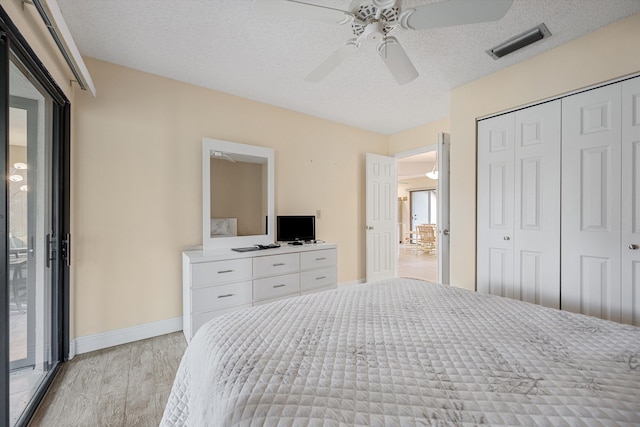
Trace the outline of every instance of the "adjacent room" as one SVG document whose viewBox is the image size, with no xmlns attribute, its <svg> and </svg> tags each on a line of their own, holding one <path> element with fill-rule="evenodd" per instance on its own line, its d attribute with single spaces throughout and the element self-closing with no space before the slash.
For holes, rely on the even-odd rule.
<svg viewBox="0 0 640 427">
<path fill-rule="evenodd" d="M 635 166 L 640 164 L 640 0 L 0 0 L 0 132 L 3 143 L 3 292 L 0 296 L 0 426 L 396 425 L 640 425 L 640 281 L 636 280 L 640 256 L 640 193 Z"/>
</svg>

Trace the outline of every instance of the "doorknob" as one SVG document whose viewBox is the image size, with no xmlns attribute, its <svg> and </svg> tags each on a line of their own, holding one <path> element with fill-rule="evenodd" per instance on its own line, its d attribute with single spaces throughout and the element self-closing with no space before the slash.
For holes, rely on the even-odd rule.
<svg viewBox="0 0 640 427">
<path fill-rule="evenodd" d="M 366 230 L 372 230 L 375 228 L 372 226 L 366 226 Z"/>
<path fill-rule="evenodd" d="M 442 231 L 443 235 L 448 236 L 450 233 L 448 229 L 445 229 Z"/>
<path fill-rule="evenodd" d="M 635 250 L 639 249 L 640 246 L 636 244 L 631 244 L 627 247 L 631 250 Z"/>
<path fill-rule="evenodd" d="M 508 236 L 504 236 L 503 240 L 504 239 L 506 241 L 510 240 L 510 237 Z"/>
</svg>

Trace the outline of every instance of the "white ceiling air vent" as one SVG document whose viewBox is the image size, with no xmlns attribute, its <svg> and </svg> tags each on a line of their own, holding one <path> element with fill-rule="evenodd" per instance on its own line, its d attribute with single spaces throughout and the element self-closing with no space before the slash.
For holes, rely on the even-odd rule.
<svg viewBox="0 0 640 427">
<path fill-rule="evenodd" d="M 497 46 L 491 49 L 486 51 L 488 54 L 496 60 L 506 55 L 529 45 L 552 35 L 544 23 L 539 25 L 509 39 Z"/>
</svg>

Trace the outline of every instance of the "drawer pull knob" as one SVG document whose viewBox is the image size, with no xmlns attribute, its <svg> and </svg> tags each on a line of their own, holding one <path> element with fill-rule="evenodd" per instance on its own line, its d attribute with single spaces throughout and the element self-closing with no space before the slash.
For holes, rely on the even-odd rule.
<svg viewBox="0 0 640 427">
<path fill-rule="evenodd" d="M 218 271 L 218 274 L 222 274 L 229 273 L 233 272 L 234 270 L 229 269 L 231 270 L 226 270 Z"/>
<path fill-rule="evenodd" d="M 236 294 L 228 294 L 224 295 L 219 295 L 218 298 L 225 298 L 234 296 Z"/>
<path fill-rule="evenodd" d="M 286 264 L 284 263 L 274 263 L 273 265 L 274 267 L 278 266 L 282 266 Z"/>
<path fill-rule="evenodd" d="M 317 260 L 315 261 L 319 261 L 324 260 L 327 258 L 325 257 L 320 257 L 315 259 Z"/>
<path fill-rule="evenodd" d="M 278 288 L 287 286 L 285 284 L 281 284 L 279 285 L 274 285 L 273 288 Z"/>
<path fill-rule="evenodd" d="M 315 278 L 317 279 L 315 280 L 321 280 L 326 278 L 326 276 L 320 276 Z"/>
</svg>

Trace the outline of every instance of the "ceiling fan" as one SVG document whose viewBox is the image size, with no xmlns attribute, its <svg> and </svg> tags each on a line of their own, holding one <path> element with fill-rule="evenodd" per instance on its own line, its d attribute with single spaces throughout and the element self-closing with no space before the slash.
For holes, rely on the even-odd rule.
<svg viewBox="0 0 640 427">
<path fill-rule="evenodd" d="M 376 43 L 378 53 L 398 84 L 403 85 L 412 81 L 418 76 L 418 72 L 396 37 L 389 35 L 397 26 L 410 30 L 421 30 L 449 26 L 494 21 L 501 19 L 511 7 L 513 0 L 450 0 L 427 4 L 410 9 L 402 10 L 401 0 L 353 0 L 348 11 L 291 0 L 255 0 L 254 7 L 258 13 L 296 18 L 343 25 L 350 24 L 354 37 L 347 41 L 308 75 L 305 80 L 312 82 L 318 82 L 322 80 L 364 43 Z"/>
</svg>

